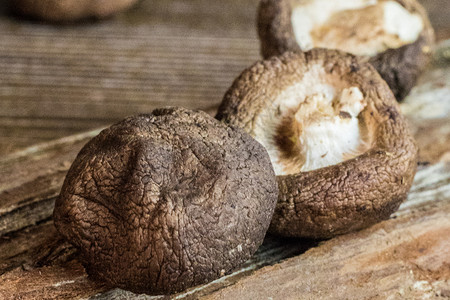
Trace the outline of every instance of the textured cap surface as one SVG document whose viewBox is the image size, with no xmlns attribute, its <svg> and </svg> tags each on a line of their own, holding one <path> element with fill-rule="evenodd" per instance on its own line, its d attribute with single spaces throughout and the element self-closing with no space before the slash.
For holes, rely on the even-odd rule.
<svg viewBox="0 0 450 300">
<path fill-rule="evenodd" d="M 277 183 L 269 158 L 265 149 L 242 130 L 232 128 L 219 122 L 205 113 L 176 108 L 157 109 L 150 114 L 131 117 L 103 131 L 82 149 L 69 171 L 55 206 L 54 219 L 58 231 L 80 250 L 82 258 L 89 274 L 106 281 L 112 285 L 133 291 L 152 294 L 171 293 L 221 277 L 251 257 L 262 242 L 270 222 L 277 199 Z"/>
</svg>

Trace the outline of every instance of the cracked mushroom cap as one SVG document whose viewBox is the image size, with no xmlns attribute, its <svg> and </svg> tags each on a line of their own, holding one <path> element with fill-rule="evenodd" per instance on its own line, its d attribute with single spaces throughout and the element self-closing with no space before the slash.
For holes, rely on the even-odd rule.
<svg viewBox="0 0 450 300">
<path fill-rule="evenodd" d="M 139 0 L 12 0 L 13 7 L 19 14 L 44 20 L 58 22 L 65 22 L 88 18 L 105 18 L 128 8 L 134 4 Z"/>
<path fill-rule="evenodd" d="M 62 235 L 80 250 L 81 258 L 89 274 L 114 286 L 140 293 L 165 294 L 177 292 L 196 285 L 208 282 L 226 274 L 250 258 L 262 242 L 269 225 L 277 201 L 278 189 L 275 175 L 266 150 L 242 130 L 225 125 L 203 112 L 195 112 L 179 108 L 156 109 L 150 114 L 131 117 L 104 130 L 81 150 L 67 174 L 60 196 L 56 200 L 54 215 L 55 226 Z"/>
<path fill-rule="evenodd" d="M 275 234 L 294 237 L 327 238 L 361 229 L 388 218 L 406 197 L 416 171 L 417 157 L 417 148 L 391 91 L 372 66 L 356 57 L 337 50 L 315 49 L 307 52 L 291 52 L 257 63 L 242 73 L 225 95 L 216 117 L 226 123 L 243 128 L 267 149 L 276 173 L 279 186 L 279 199 L 269 231 Z"/>
<path fill-rule="evenodd" d="M 431 47 L 434 41 L 434 33 L 424 9 L 416 0 L 262 0 L 259 7 L 258 28 L 261 45 L 261 51 L 264 58 L 281 54 L 286 51 L 306 51 L 315 47 L 341 50 L 363 57 L 373 65 L 388 84 L 396 97 L 400 101 L 406 96 L 415 84 L 419 75 L 428 63 L 431 53 Z"/>
</svg>

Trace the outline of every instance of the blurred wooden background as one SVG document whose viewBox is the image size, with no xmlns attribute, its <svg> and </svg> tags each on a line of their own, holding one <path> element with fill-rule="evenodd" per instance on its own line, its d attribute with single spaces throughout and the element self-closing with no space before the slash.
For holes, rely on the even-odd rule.
<svg viewBox="0 0 450 300">
<path fill-rule="evenodd" d="M 214 111 L 226 90 L 241 71 L 259 58 L 259 46 L 255 26 L 257 0 L 229 0 L 225 1 L 207 0 L 143 0 L 132 10 L 104 22 L 93 22 L 75 25 L 58 26 L 22 20 L 9 15 L 7 6 L 3 5 L 0 10 L 0 154 L 10 153 L 24 147 L 106 125 L 132 114 L 150 112 L 153 108 L 165 105 L 174 105 Z M 450 37 L 449 0 L 420 0 L 427 8 L 440 39 Z"/>
<path fill-rule="evenodd" d="M 204 109 L 215 108 L 235 77 L 259 57 L 254 21 L 257 1 L 165 0 L 147 0 L 141 2 L 129 12 L 109 20 L 78 25 L 54 26 L 19 20 L 6 15 L 7 9 L 3 9 L 0 24 L 0 153 L 7 153 L 26 146 L 112 123 L 128 115 L 148 112 L 158 106 L 173 105 Z"/>
</svg>

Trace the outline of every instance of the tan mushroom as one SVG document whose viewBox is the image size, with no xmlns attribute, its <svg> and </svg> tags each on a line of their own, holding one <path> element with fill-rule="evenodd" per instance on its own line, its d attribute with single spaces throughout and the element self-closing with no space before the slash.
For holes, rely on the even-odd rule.
<svg viewBox="0 0 450 300">
<path fill-rule="evenodd" d="M 87 18 L 105 18 L 130 7 L 139 0 L 12 0 L 13 8 L 20 14 L 32 17 L 49 21 L 60 22 L 76 21 L 77 20 Z"/>
<path fill-rule="evenodd" d="M 263 0 L 260 5 L 258 20 L 258 29 L 261 42 L 261 51 L 264 58 L 280 54 L 286 51 L 306 51 L 316 47 L 341 50 L 363 57 L 373 65 L 389 85 L 397 99 L 401 100 L 407 95 L 414 85 L 420 72 L 424 69 L 429 59 L 432 45 L 434 40 L 434 33 L 424 9 L 416 0 Z"/>
<path fill-rule="evenodd" d="M 417 148 L 391 91 L 372 66 L 357 57 L 337 50 L 314 49 L 303 53 L 289 52 L 255 64 L 242 73 L 225 95 L 216 117 L 229 124 L 243 128 L 267 149 L 277 176 L 279 187 L 279 199 L 269 231 L 280 235 L 296 237 L 326 238 L 364 228 L 389 217 L 406 197 L 415 173 L 417 161 Z"/>
</svg>

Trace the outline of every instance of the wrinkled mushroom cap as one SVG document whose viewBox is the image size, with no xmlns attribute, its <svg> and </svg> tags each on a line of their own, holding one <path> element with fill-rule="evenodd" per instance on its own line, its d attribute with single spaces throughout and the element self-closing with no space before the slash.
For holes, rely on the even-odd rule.
<svg viewBox="0 0 450 300">
<path fill-rule="evenodd" d="M 105 18 L 130 7 L 139 0 L 12 0 L 13 8 L 20 14 L 44 20 L 58 22 L 75 21 L 79 19 L 90 18 Z"/>
<path fill-rule="evenodd" d="M 420 73 L 426 66 L 429 60 L 434 39 L 434 33 L 424 8 L 415 0 L 262 0 L 259 8 L 258 21 L 258 31 L 261 43 L 261 51 L 264 58 L 281 54 L 286 51 L 307 51 L 314 47 L 318 47 L 341 50 L 363 57 L 373 65 L 388 84 L 396 97 L 400 101 L 407 95 L 414 85 Z"/>
<path fill-rule="evenodd" d="M 247 260 L 259 247 L 269 226 L 277 199 L 277 183 L 269 158 L 265 149 L 242 130 L 233 128 L 219 122 L 205 113 L 176 108 L 155 109 L 152 113 L 128 118 L 103 131 L 83 148 L 70 168 L 55 206 L 54 215 L 55 226 L 62 235 L 80 250 L 82 260 L 89 274 L 114 286 L 133 291 L 151 294 L 164 294 L 177 292 L 215 279 L 227 273 Z"/>
<path fill-rule="evenodd" d="M 389 217 L 406 197 L 415 173 L 417 161 L 417 148 L 391 91 L 371 65 L 352 55 L 336 50 L 315 49 L 302 53 L 289 52 L 255 64 L 242 73 L 225 95 L 216 117 L 224 122 L 244 129 L 267 148 L 276 172 L 279 186 L 279 199 L 269 231 L 279 235 L 298 237 L 326 238 L 364 228 Z"/>
</svg>

